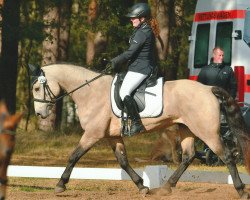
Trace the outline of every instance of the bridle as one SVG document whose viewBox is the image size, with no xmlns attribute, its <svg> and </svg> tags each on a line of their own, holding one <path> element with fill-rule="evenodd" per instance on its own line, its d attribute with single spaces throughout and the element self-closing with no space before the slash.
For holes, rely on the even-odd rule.
<svg viewBox="0 0 250 200">
<path fill-rule="evenodd" d="M 56 101 L 56 96 L 55 96 L 47 83 L 47 78 L 46 80 L 45 74 L 43 70 L 41 70 L 40 76 L 37 77 L 33 83 L 32 86 L 38 81 L 42 86 L 43 88 L 43 99 L 40 99 L 34 98 L 33 101 L 44 103 L 55 104 L 57 100 Z M 46 98 L 46 94 L 48 95 L 51 100 L 47 100 Z"/>
<path fill-rule="evenodd" d="M 82 84 L 76 88 L 69 92 L 66 92 L 64 93 L 58 97 L 55 96 L 49 86 L 47 82 L 46 75 L 45 77 L 45 73 L 41 68 L 41 72 L 39 76 L 33 81 L 32 86 L 38 81 L 43 87 L 44 95 L 43 94 L 43 99 L 39 99 L 35 98 L 33 100 L 34 102 L 47 103 L 53 105 L 64 97 L 87 85 L 92 82 L 106 74 L 106 73 L 111 67 L 111 65 L 107 65 L 107 67 L 97 76 L 89 80 L 86 80 L 85 83 Z M 50 100 L 46 99 L 46 94 L 49 96 Z"/>
</svg>

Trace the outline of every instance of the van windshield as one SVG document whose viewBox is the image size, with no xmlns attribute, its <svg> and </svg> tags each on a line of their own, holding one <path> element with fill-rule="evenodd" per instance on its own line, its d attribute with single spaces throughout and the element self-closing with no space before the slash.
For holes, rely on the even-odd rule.
<svg viewBox="0 0 250 200">
<path fill-rule="evenodd" d="M 243 39 L 250 48 L 250 10 L 249 8 L 246 12 L 244 26 L 244 30 Z"/>
<path fill-rule="evenodd" d="M 208 58 L 209 42 L 210 24 L 200 24 L 197 26 L 196 37 L 195 46 L 194 63 L 194 67 L 196 68 L 200 68 L 207 65 L 208 63 Z"/>
</svg>

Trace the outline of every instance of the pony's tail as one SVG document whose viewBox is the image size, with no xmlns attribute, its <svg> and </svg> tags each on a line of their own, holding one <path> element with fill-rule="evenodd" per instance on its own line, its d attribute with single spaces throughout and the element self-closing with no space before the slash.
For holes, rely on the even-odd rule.
<svg viewBox="0 0 250 200">
<path fill-rule="evenodd" d="M 221 106 L 225 111 L 226 117 L 228 124 L 229 128 L 233 133 L 236 137 L 238 141 L 241 148 L 244 159 L 245 167 L 248 173 L 250 174 L 250 134 L 249 134 L 243 117 L 239 106 L 235 100 L 228 94 L 228 92 L 223 89 L 219 87 L 212 87 L 212 91 L 214 95 L 218 98 Z"/>
</svg>

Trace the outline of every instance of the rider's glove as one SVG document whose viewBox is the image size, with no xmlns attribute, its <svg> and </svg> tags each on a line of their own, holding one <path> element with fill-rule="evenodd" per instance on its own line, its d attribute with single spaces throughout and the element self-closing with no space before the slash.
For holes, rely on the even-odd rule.
<svg viewBox="0 0 250 200">
<path fill-rule="evenodd" d="M 111 65 L 113 70 L 116 71 L 117 71 L 119 64 L 119 57 L 118 56 L 112 59 L 111 60 Z"/>
</svg>

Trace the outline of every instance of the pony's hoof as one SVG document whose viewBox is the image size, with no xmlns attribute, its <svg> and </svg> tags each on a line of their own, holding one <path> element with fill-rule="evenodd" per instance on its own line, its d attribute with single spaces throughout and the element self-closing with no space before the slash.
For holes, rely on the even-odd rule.
<svg viewBox="0 0 250 200">
<path fill-rule="evenodd" d="M 250 199 L 250 197 L 248 193 L 246 192 L 245 192 L 241 195 L 240 199 Z"/>
<path fill-rule="evenodd" d="M 143 187 L 143 188 L 139 190 L 140 194 L 144 197 L 147 196 L 145 195 L 149 193 L 149 188 L 147 187 Z"/>
<path fill-rule="evenodd" d="M 55 191 L 56 194 L 64 192 L 66 189 L 65 185 L 61 186 L 56 186 Z"/>
<path fill-rule="evenodd" d="M 172 191 L 171 187 L 167 188 L 169 187 L 163 187 L 161 188 L 157 191 L 157 195 L 162 196 L 167 196 L 171 194 L 172 192 Z"/>
</svg>

